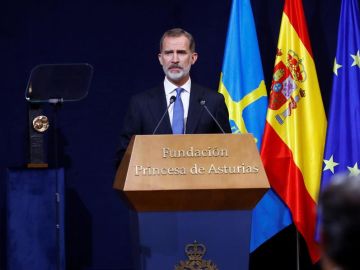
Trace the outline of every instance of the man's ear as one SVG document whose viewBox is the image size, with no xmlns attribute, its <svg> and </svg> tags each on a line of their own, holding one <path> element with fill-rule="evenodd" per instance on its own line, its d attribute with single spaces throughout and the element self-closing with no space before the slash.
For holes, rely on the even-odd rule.
<svg viewBox="0 0 360 270">
<path fill-rule="evenodd" d="M 163 65 L 162 58 L 161 56 L 163 55 L 160 53 L 158 55 L 158 59 L 161 65 Z"/>
<path fill-rule="evenodd" d="M 193 52 L 191 58 L 191 63 L 192 65 L 196 63 L 194 62 L 196 62 L 198 58 L 198 54 L 195 52 Z"/>
</svg>

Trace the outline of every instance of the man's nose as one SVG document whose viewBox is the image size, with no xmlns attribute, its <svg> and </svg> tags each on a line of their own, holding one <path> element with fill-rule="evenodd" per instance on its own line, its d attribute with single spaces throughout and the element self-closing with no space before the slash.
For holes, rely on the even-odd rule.
<svg viewBox="0 0 360 270">
<path fill-rule="evenodd" d="M 174 53 L 172 58 L 172 62 L 174 63 L 178 63 L 179 62 L 179 58 L 177 53 Z"/>
</svg>

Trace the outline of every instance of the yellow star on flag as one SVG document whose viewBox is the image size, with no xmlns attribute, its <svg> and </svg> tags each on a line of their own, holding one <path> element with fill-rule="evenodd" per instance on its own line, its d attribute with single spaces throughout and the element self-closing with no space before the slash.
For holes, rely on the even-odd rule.
<svg viewBox="0 0 360 270">
<path fill-rule="evenodd" d="M 333 154 L 328 161 L 324 159 L 325 166 L 323 170 L 323 171 L 330 170 L 334 175 L 334 167 L 340 164 L 335 162 L 334 162 L 333 158 Z"/>
<path fill-rule="evenodd" d="M 356 55 L 352 55 L 351 53 L 351 56 L 354 60 L 354 62 L 352 63 L 352 67 L 353 66 L 357 65 L 360 69 L 360 54 L 359 50 L 358 50 Z"/>
<path fill-rule="evenodd" d="M 336 62 L 336 57 L 334 60 L 333 72 L 337 75 L 338 75 L 337 70 L 343 66 L 341 65 Z"/>
<path fill-rule="evenodd" d="M 360 175 L 360 169 L 358 167 L 357 161 L 354 166 L 355 167 L 347 167 L 350 172 L 349 176 L 356 176 Z"/>
</svg>

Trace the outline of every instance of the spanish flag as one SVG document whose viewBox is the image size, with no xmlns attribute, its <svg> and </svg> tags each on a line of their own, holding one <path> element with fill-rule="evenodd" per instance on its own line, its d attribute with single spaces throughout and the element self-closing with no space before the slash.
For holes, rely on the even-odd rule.
<svg viewBox="0 0 360 270">
<path fill-rule="evenodd" d="M 283 12 L 270 94 L 261 154 L 266 172 L 272 187 L 290 209 L 294 223 L 306 242 L 312 261 L 316 262 L 320 256 L 318 246 L 315 240 L 316 210 L 322 167 L 322 159 L 325 141 L 327 123 L 319 86 L 312 52 L 301 0 L 286 0 Z"/>
</svg>

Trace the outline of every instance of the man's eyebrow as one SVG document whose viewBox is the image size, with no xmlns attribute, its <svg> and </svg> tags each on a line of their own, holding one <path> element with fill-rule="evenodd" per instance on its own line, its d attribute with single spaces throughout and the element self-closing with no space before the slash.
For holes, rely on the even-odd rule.
<svg viewBox="0 0 360 270">
<path fill-rule="evenodd" d="M 185 53 L 188 51 L 186 50 L 181 50 L 183 49 L 179 50 L 175 50 L 171 49 L 172 50 L 164 50 L 164 53 L 171 53 L 175 51 L 178 53 Z"/>
</svg>

